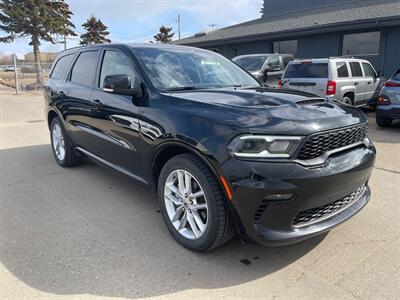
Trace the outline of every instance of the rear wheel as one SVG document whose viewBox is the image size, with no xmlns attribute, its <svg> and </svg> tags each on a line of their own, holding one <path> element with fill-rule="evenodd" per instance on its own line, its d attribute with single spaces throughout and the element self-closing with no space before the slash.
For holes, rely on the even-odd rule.
<svg viewBox="0 0 400 300">
<path fill-rule="evenodd" d="M 376 122 L 378 126 L 383 127 L 387 127 L 391 125 L 392 123 L 392 119 L 383 117 L 376 117 Z"/>
<path fill-rule="evenodd" d="M 69 167 L 74 166 L 78 164 L 82 161 L 82 157 L 77 153 L 72 144 L 59 118 L 55 117 L 51 122 L 50 127 L 50 134 L 53 154 L 56 161 L 60 166 L 65 167 Z"/>
<path fill-rule="evenodd" d="M 229 241 L 233 234 L 233 226 L 231 217 L 223 194 L 219 185 L 214 176 L 206 165 L 199 159 L 189 154 L 184 154 L 174 157 L 165 164 L 159 176 L 158 189 L 158 193 L 162 214 L 167 227 L 176 240 L 182 245 L 194 251 L 206 251 L 217 247 Z"/>
<path fill-rule="evenodd" d="M 344 96 L 342 99 L 342 103 L 348 104 L 349 105 L 353 105 L 353 103 L 352 99 L 348 96 Z"/>
</svg>

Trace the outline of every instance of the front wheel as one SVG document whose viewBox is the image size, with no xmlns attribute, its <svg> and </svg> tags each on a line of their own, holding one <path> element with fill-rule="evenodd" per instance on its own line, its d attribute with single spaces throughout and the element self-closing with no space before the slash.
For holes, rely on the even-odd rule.
<svg viewBox="0 0 400 300">
<path fill-rule="evenodd" d="M 206 251 L 217 247 L 229 241 L 233 234 L 233 226 L 232 221 L 227 204 L 219 184 L 210 170 L 201 160 L 189 154 L 175 156 L 164 165 L 159 177 L 158 188 L 158 195 L 163 217 L 168 229 L 177 241 L 182 245 L 194 251 Z"/>
</svg>

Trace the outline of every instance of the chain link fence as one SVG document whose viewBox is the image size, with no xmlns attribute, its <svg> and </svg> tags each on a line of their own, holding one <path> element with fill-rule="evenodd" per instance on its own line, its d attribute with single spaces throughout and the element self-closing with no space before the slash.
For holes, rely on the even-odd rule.
<svg viewBox="0 0 400 300">
<path fill-rule="evenodd" d="M 44 84 L 48 78 L 49 73 L 53 62 L 40 62 L 40 68 L 41 72 L 37 73 L 38 67 L 37 63 L 31 62 L 19 62 L 15 64 L 0 64 L 0 86 L 3 86 L 3 88 L 9 88 L 14 89 L 18 92 L 34 92 L 38 93 L 42 92 Z"/>
</svg>

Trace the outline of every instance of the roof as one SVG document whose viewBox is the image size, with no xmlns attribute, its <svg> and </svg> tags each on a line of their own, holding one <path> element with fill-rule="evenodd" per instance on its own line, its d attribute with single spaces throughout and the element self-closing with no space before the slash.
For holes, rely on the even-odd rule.
<svg viewBox="0 0 400 300">
<path fill-rule="evenodd" d="M 247 37 L 274 35 L 287 32 L 297 32 L 309 29 L 316 29 L 326 27 L 334 27 L 340 25 L 352 23 L 372 22 L 384 19 L 393 19 L 400 20 L 400 0 L 365 0 L 362 7 L 359 2 L 350 2 L 346 5 L 342 5 L 333 9 L 332 7 L 320 8 L 316 11 L 312 10 L 280 15 L 271 17 L 262 18 L 247 22 L 224 28 L 196 36 L 185 38 L 174 42 L 177 44 L 183 44 L 185 45 L 217 42 L 223 40 L 232 40 Z"/>
</svg>

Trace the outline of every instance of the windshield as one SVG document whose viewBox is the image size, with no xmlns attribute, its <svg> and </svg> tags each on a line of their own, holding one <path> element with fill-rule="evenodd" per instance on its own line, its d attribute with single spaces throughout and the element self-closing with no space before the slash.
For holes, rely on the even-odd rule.
<svg viewBox="0 0 400 300">
<path fill-rule="evenodd" d="M 182 47 L 182 48 L 161 49 L 159 48 L 135 48 L 134 51 L 154 86 L 160 90 L 189 89 L 216 88 L 231 87 L 254 86 L 260 86 L 258 82 L 237 66 L 227 59 L 218 54 L 213 52 Z"/>
<path fill-rule="evenodd" d="M 293 63 L 295 64 L 290 64 L 288 65 L 284 75 L 284 78 L 328 78 L 328 64 L 326 63 Z"/>
<path fill-rule="evenodd" d="M 249 72 L 252 72 L 259 71 L 262 67 L 264 63 L 268 58 L 269 57 L 264 55 L 262 56 L 252 56 L 238 57 L 233 59 L 234 62 Z"/>
</svg>

